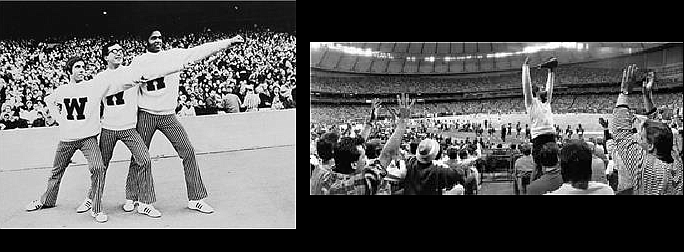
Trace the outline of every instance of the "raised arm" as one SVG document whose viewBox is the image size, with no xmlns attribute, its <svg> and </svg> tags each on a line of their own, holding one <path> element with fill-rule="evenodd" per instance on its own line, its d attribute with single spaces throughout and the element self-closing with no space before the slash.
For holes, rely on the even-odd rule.
<svg viewBox="0 0 684 252">
<path fill-rule="evenodd" d="M 531 78 L 529 74 L 529 57 L 526 57 L 525 61 L 522 66 L 522 79 L 523 93 L 526 107 L 530 107 L 532 103 L 532 93 Z"/>
<path fill-rule="evenodd" d="M 402 137 L 406 131 L 406 126 L 410 118 L 411 107 L 415 104 L 416 99 L 410 99 L 408 94 L 402 95 L 397 95 L 397 98 L 399 105 L 400 112 L 398 117 L 395 111 L 391 109 L 387 110 L 393 115 L 396 120 L 396 126 L 394 132 L 383 148 L 380 154 L 380 162 L 383 167 L 387 167 L 393 155 L 391 155 L 394 151 L 399 152 Z"/>
<path fill-rule="evenodd" d="M 546 89 L 548 100 L 546 101 L 551 102 L 553 89 L 553 86 L 555 82 L 555 69 L 549 67 L 547 77 Z"/>
<path fill-rule="evenodd" d="M 381 107 L 379 99 L 373 99 L 371 105 L 371 114 L 370 118 L 364 125 L 364 127 L 361 133 L 361 135 L 364 140 L 368 140 L 368 138 L 371 132 L 373 125 L 372 126 L 372 121 L 376 119 L 379 108 Z"/>
<path fill-rule="evenodd" d="M 646 111 L 647 115 L 655 112 L 656 110 L 653 103 L 652 98 L 652 89 L 655 78 L 655 73 L 653 72 L 649 72 L 646 80 L 642 82 L 642 95 L 643 101 Z"/>
<path fill-rule="evenodd" d="M 629 175 L 633 178 L 636 173 L 636 170 L 646 153 L 646 152 L 634 139 L 634 135 L 631 131 L 634 116 L 629 110 L 628 95 L 631 91 L 631 87 L 634 80 L 634 73 L 638 70 L 635 65 L 629 67 L 623 71 L 621 90 L 616 106 L 613 113 L 614 117 L 611 129 L 615 145 L 615 154 L 623 161 L 624 165 L 627 170 Z"/>
</svg>

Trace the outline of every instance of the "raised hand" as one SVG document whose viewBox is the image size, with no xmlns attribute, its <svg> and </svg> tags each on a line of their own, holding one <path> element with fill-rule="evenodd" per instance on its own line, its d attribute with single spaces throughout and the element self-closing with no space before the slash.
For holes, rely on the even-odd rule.
<svg viewBox="0 0 684 252">
<path fill-rule="evenodd" d="M 375 111 L 377 112 L 382 106 L 380 100 L 381 99 L 375 98 L 377 99 L 373 99 L 371 104 L 371 108 Z"/>
<path fill-rule="evenodd" d="M 629 92 L 632 90 L 633 86 L 637 81 L 637 75 L 639 68 L 635 65 L 637 64 L 633 64 L 626 67 L 628 68 L 623 69 L 623 74 L 621 84 L 621 91 L 624 92 Z"/>
<path fill-rule="evenodd" d="M 371 120 L 375 120 L 377 116 L 378 112 L 381 107 L 381 103 L 379 99 L 377 98 L 375 99 L 373 99 L 371 103 L 371 110 L 372 108 L 371 115 Z"/>
<path fill-rule="evenodd" d="M 244 40 L 240 35 L 236 35 L 238 36 L 235 36 L 232 38 L 231 39 L 233 43 L 243 43 L 244 41 Z"/>
<path fill-rule="evenodd" d="M 410 99 L 408 94 L 404 94 L 400 95 L 397 95 L 397 98 L 400 110 L 400 118 L 407 119 L 410 117 L 411 108 L 415 103 L 416 99 Z"/>
<path fill-rule="evenodd" d="M 655 80 L 655 73 L 653 72 L 649 72 L 646 77 L 646 80 L 642 82 L 642 87 L 648 90 L 651 90 L 653 86 L 653 84 Z"/>
</svg>

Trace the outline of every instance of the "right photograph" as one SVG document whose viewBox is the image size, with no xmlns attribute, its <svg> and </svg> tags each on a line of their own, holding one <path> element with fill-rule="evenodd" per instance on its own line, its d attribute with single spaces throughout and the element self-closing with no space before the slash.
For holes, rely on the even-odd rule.
<svg viewBox="0 0 684 252">
<path fill-rule="evenodd" d="M 310 42 L 310 195 L 682 195 L 683 99 L 683 42 L 514 42 Z"/>
</svg>

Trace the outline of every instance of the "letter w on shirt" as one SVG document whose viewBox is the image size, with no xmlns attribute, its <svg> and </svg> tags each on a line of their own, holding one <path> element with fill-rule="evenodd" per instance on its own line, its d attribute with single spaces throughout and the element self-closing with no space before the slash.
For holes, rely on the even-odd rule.
<svg viewBox="0 0 684 252">
<path fill-rule="evenodd" d="M 74 109 L 75 109 L 77 113 L 76 120 L 84 120 L 85 118 L 84 112 L 86 101 L 87 103 L 87 97 L 83 97 L 79 98 L 70 98 L 72 99 L 66 98 L 64 100 L 64 104 L 66 108 L 67 114 L 67 120 L 74 120 L 74 116 L 73 115 Z"/>
</svg>

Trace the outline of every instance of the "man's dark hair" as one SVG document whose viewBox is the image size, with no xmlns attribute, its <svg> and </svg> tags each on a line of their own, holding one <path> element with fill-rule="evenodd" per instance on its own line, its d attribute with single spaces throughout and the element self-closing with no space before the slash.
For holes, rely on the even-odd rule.
<svg viewBox="0 0 684 252">
<path fill-rule="evenodd" d="M 160 31 L 160 33 L 163 29 L 164 28 L 157 24 L 149 24 L 147 25 L 146 25 L 138 31 L 138 38 L 143 41 L 145 46 L 147 47 L 147 43 L 150 36 L 154 31 Z"/>
<path fill-rule="evenodd" d="M 328 161 L 334 157 L 334 149 L 336 145 L 339 138 L 339 134 L 332 132 L 323 134 L 316 144 L 316 150 L 318 155 L 324 162 Z"/>
<path fill-rule="evenodd" d="M 382 147 L 380 139 L 372 139 L 365 143 L 366 147 L 366 151 L 365 153 L 368 159 L 374 159 L 379 157 L 382 150 Z"/>
<path fill-rule="evenodd" d="M 521 150 L 523 155 L 531 155 L 531 148 L 527 145 L 523 145 L 522 147 L 521 145 Z"/>
<path fill-rule="evenodd" d="M 419 143 L 415 142 L 411 142 L 410 145 L 410 154 L 415 154 L 419 145 Z"/>
<path fill-rule="evenodd" d="M 646 139 L 649 144 L 653 144 L 654 148 L 654 154 L 661 160 L 667 163 L 673 163 L 673 158 L 671 154 L 673 146 L 673 138 L 671 129 L 664 123 L 650 121 L 646 121 L 643 125 L 643 129 L 646 133 Z"/>
<path fill-rule="evenodd" d="M 459 154 L 459 153 L 458 149 L 454 148 L 449 148 L 448 151 L 448 155 L 450 159 L 457 159 Z"/>
<path fill-rule="evenodd" d="M 106 57 L 108 56 L 109 52 L 109 47 L 113 46 L 119 43 L 116 42 L 114 41 L 110 41 L 104 45 L 101 49 L 101 58 L 106 66 L 107 64 Z"/>
<path fill-rule="evenodd" d="M 591 179 L 592 171 L 592 154 L 591 150 L 587 144 L 580 140 L 571 140 L 562 147 L 560 158 L 561 172 L 564 182 L 575 182 L 588 181 Z"/>
<path fill-rule="evenodd" d="M 543 166 L 553 166 L 557 165 L 558 161 L 558 154 L 559 150 L 556 142 L 550 142 L 545 144 L 541 147 L 541 149 L 539 155 L 540 164 Z"/>
<path fill-rule="evenodd" d="M 462 149 L 461 151 L 460 149 L 459 156 L 462 159 L 466 159 L 468 154 L 467 151 L 468 150 Z"/>
<path fill-rule="evenodd" d="M 357 146 L 357 138 L 344 137 L 340 141 L 334 151 L 335 165 L 334 171 L 339 173 L 346 174 L 352 174 L 354 170 L 351 164 L 358 161 L 361 155 L 356 146 Z"/>
<path fill-rule="evenodd" d="M 85 63 L 85 61 L 79 56 L 75 56 L 68 59 L 65 65 L 64 70 L 66 72 L 70 75 L 72 74 L 72 69 L 74 64 L 80 61 Z"/>
</svg>

